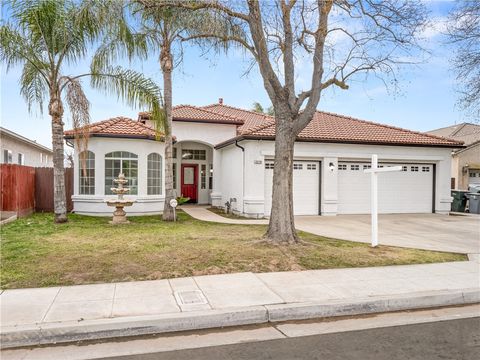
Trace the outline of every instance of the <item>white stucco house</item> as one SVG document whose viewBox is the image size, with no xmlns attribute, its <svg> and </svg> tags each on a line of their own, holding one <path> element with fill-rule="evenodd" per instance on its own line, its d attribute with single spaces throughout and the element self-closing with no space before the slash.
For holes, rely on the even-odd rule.
<svg viewBox="0 0 480 360">
<path fill-rule="evenodd" d="M 463 146 L 458 141 L 325 112 L 318 111 L 311 122 L 300 134 L 295 145 L 293 170 L 294 176 L 294 210 L 296 215 L 364 214 L 370 211 L 370 176 L 362 171 L 368 167 L 372 153 L 378 155 L 380 166 L 402 165 L 403 172 L 384 173 L 379 179 L 379 213 L 447 213 L 451 207 L 450 184 L 451 150 Z M 269 116 L 225 105 L 221 99 L 218 103 L 202 107 L 178 105 L 173 110 L 174 159 L 174 181 L 177 194 L 190 197 L 192 202 L 221 207 L 228 201 L 235 212 L 251 217 L 261 217 L 270 215 L 274 153 L 275 120 Z M 130 196 L 137 201 L 128 211 L 129 215 L 154 214 L 161 213 L 164 205 L 164 143 L 156 139 L 147 113 L 140 113 L 137 120 L 119 117 L 92 124 L 87 129 L 90 135 L 84 170 L 79 168 L 79 153 L 75 151 L 75 183 L 73 200 L 75 213 L 94 215 L 110 215 L 112 211 L 103 201 L 111 195 L 112 180 L 121 172 L 125 173 L 132 190 Z M 65 139 L 74 147 L 74 131 L 65 131 Z"/>
</svg>

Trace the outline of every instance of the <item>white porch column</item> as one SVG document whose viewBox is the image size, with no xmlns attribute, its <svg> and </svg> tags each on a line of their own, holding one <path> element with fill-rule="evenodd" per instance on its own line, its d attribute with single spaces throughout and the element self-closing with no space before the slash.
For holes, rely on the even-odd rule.
<svg viewBox="0 0 480 360">
<path fill-rule="evenodd" d="M 325 216 L 333 216 L 337 215 L 338 209 L 338 158 L 334 157 L 325 157 L 322 162 L 322 166 L 321 187 L 322 191 L 321 200 L 321 214 Z"/>
<path fill-rule="evenodd" d="M 212 206 L 217 207 L 223 207 L 222 200 L 221 177 L 221 154 L 222 156 L 221 150 L 212 149 L 213 162 L 213 188 L 211 194 L 211 198 Z"/>
<path fill-rule="evenodd" d="M 447 214 L 450 212 L 452 199 L 451 194 L 450 186 L 451 172 L 451 156 L 446 155 L 443 160 L 436 162 L 435 182 L 436 184 L 435 195 L 435 206 L 434 213 Z"/>
</svg>

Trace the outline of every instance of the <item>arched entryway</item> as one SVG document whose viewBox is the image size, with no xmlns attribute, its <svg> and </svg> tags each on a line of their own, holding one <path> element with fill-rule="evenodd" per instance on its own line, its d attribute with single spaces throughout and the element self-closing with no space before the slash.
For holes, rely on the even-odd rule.
<svg viewBox="0 0 480 360">
<path fill-rule="evenodd" d="M 181 141 L 174 144 L 173 151 L 173 177 L 174 187 L 177 196 L 181 196 L 190 198 L 189 202 L 200 204 L 211 204 L 211 199 L 210 195 L 213 187 L 213 147 L 209 144 L 196 141 Z"/>
</svg>

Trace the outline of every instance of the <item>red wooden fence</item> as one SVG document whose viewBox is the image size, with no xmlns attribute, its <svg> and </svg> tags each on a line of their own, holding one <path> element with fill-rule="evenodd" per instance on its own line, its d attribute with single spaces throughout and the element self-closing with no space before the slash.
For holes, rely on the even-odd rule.
<svg viewBox="0 0 480 360">
<path fill-rule="evenodd" d="M 54 210 L 53 193 L 53 168 L 36 168 L 11 164 L 0 164 L 0 185 L 1 189 L 0 210 L 16 212 L 18 216 L 26 215 L 34 211 L 42 211 L 49 212 Z M 73 204 L 71 198 L 73 194 L 73 169 L 68 167 L 65 171 L 65 178 L 67 205 L 67 211 L 73 211 Z"/>
<path fill-rule="evenodd" d="M 35 208 L 37 212 L 50 212 L 54 210 L 54 184 L 53 186 L 54 177 L 53 168 L 36 168 L 36 173 L 35 182 L 37 190 L 35 194 Z M 71 197 L 73 194 L 73 168 L 65 168 L 65 183 L 67 203 L 67 211 L 73 211 L 73 204 Z"/>
<path fill-rule="evenodd" d="M 1 164 L 0 170 L 1 202 L 1 211 L 13 211 L 17 212 L 17 216 L 21 216 L 29 214 L 33 212 L 35 207 L 35 168 L 25 166 L 10 164 Z"/>
</svg>

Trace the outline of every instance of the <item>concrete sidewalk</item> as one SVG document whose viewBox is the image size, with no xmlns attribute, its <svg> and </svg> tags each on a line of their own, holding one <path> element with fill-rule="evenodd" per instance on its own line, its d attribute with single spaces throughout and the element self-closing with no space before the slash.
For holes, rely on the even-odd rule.
<svg viewBox="0 0 480 360">
<path fill-rule="evenodd" d="M 179 208 L 194 218 L 203 221 L 214 222 L 228 224 L 258 225 L 265 225 L 269 223 L 269 220 L 265 219 L 232 219 L 218 215 L 204 207 L 199 205 L 189 206 L 183 206 Z"/>
<path fill-rule="evenodd" d="M 474 261 L 435 264 L 303 271 L 298 272 L 262 273 L 242 273 L 181 278 L 165 280 L 29 289 L 4 290 L 0 296 L 1 306 L 1 331 L 2 347 L 10 347 L 115 337 L 261 323 L 277 321 L 379 312 L 480 302 L 479 263 Z"/>
</svg>

